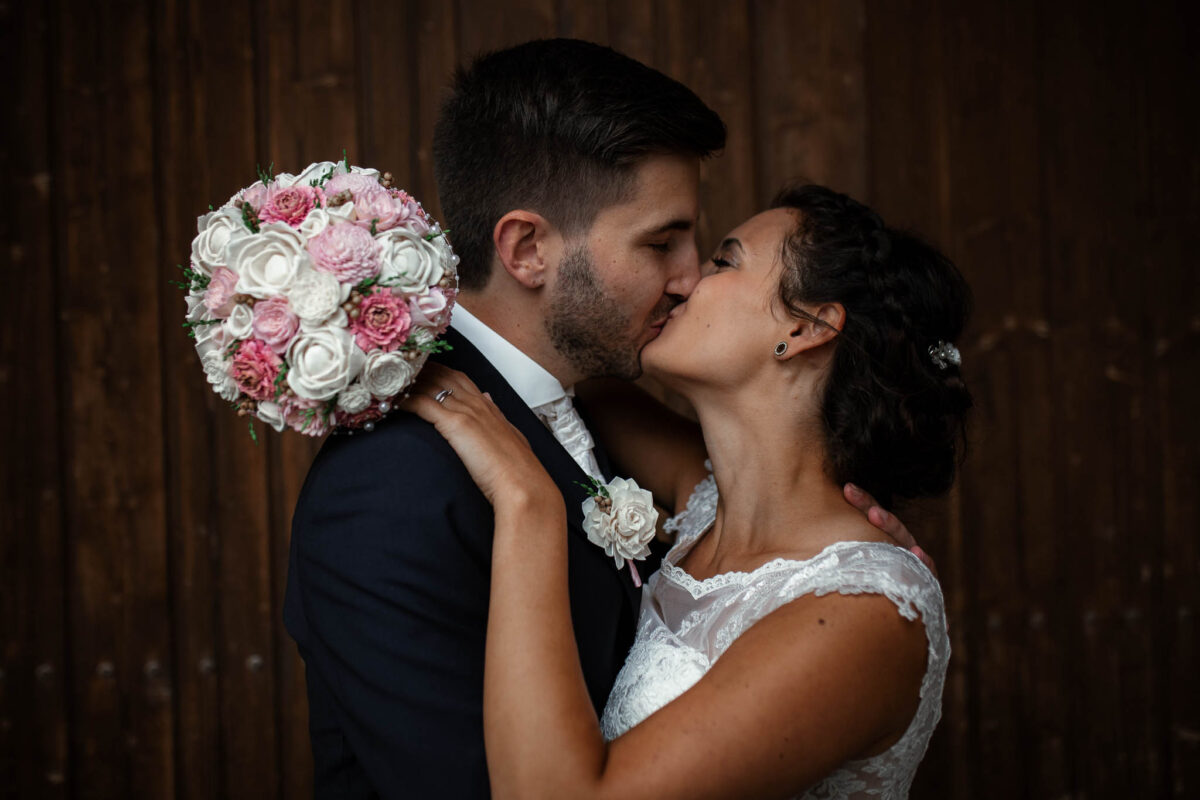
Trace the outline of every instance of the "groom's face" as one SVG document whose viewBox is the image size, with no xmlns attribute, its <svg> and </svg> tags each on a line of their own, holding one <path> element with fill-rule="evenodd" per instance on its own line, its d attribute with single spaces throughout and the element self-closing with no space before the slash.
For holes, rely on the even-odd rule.
<svg viewBox="0 0 1200 800">
<path fill-rule="evenodd" d="M 556 349 L 571 362 L 581 377 L 611 376 L 632 379 L 641 375 L 640 350 L 659 335 L 671 309 L 688 296 L 700 278 L 695 230 L 699 209 L 698 192 L 699 160 L 693 157 L 660 155 L 647 158 L 636 170 L 634 189 L 627 200 L 600 210 L 589 230 L 570 241 L 558 268 L 546 321 L 547 330 Z"/>
</svg>

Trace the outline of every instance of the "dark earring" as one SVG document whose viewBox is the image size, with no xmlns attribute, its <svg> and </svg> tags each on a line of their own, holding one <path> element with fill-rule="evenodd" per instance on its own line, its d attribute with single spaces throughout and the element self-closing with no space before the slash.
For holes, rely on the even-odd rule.
<svg viewBox="0 0 1200 800">
<path fill-rule="evenodd" d="M 788 343 L 785 341 L 780 341 L 774 349 L 774 354 L 776 357 L 780 357 L 784 355 L 788 348 Z"/>
</svg>

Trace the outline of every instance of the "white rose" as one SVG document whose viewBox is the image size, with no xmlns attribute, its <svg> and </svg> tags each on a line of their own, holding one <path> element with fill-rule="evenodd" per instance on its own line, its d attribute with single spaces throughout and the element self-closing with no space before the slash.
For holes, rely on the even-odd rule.
<svg viewBox="0 0 1200 800">
<path fill-rule="evenodd" d="M 584 518 L 583 527 L 590 541 L 604 549 L 605 553 L 613 558 L 619 569 L 626 559 L 640 560 L 649 554 L 649 542 L 654 538 L 658 516 L 651 493 L 641 488 L 631 479 L 614 478 L 607 486 L 611 505 L 606 511 L 595 497 L 589 497 L 583 504 Z"/>
<path fill-rule="evenodd" d="M 385 353 L 381 351 L 376 351 L 367 357 L 362 376 L 362 384 L 375 397 L 385 399 L 398 394 L 411 383 L 416 373 L 414 366 L 398 352 Z"/>
<path fill-rule="evenodd" d="M 217 266 L 227 266 L 226 247 L 232 241 L 251 234 L 243 221 L 240 209 L 225 207 L 198 217 L 197 222 L 198 234 L 192 241 L 192 259 L 193 268 L 209 277 Z"/>
<path fill-rule="evenodd" d="M 337 405 L 339 409 L 351 415 L 360 413 L 371 404 L 371 393 L 359 382 L 354 382 L 338 395 Z"/>
<path fill-rule="evenodd" d="M 252 334 L 253 312 L 249 305 L 242 303 L 234 304 L 229 316 L 221 327 L 224 327 L 230 339 L 246 339 Z"/>
<path fill-rule="evenodd" d="M 284 223 L 269 223 L 261 226 L 259 233 L 235 240 L 228 245 L 229 267 L 239 274 L 237 291 L 262 299 L 275 295 L 284 294 L 295 280 L 306 255 L 304 249 L 305 241 L 299 232 Z"/>
<path fill-rule="evenodd" d="M 369 177 L 378 179 L 381 175 L 379 170 L 372 168 L 365 168 L 357 166 L 353 166 L 349 169 L 351 174 L 360 174 Z"/>
<path fill-rule="evenodd" d="M 365 356 L 355 343 L 352 335 L 344 328 L 326 326 L 310 331 L 302 331 L 293 341 L 288 350 L 287 359 L 290 365 L 287 375 L 288 384 L 298 396 L 308 400 L 325 401 L 335 396 L 349 385 L 361 372 Z"/>
<path fill-rule="evenodd" d="M 351 287 L 340 283 L 336 278 L 327 273 L 319 272 L 306 265 L 301 269 L 286 293 L 291 308 L 301 319 L 302 323 L 321 323 L 337 312 L 343 303 L 348 299 Z"/>
<path fill-rule="evenodd" d="M 332 161 L 313 162 L 294 178 L 294 185 L 305 186 L 310 186 L 314 181 L 318 181 L 336 167 Z"/>
<path fill-rule="evenodd" d="M 273 177 L 272 184 L 278 188 L 288 188 L 294 185 L 296 180 L 296 176 L 290 173 L 279 173 Z"/>
<path fill-rule="evenodd" d="M 225 359 L 220 350 L 211 350 L 202 357 L 202 364 L 208 381 L 217 395 L 227 402 L 235 401 L 239 394 L 239 389 L 228 371 Z"/>
<path fill-rule="evenodd" d="M 418 293 L 435 284 L 442 278 L 444 271 L 442 254 L 431 243 L 403 228 L 394 228 L 375 237 L 381 246 L 381 263 L 380 282 L 396 287 L 407 293 Z"/>
<path fill-rule="evenodd" d="M 281 405 L 270 401 L 261 401 L 257 403 L 256 414 L 257 418 L 272 428 L 277 432 L 282 432 L 286 422 Z"/>
<path fill-rule="evenodd" d="M 306 239 L 311 239 L 321 233 L 330 224 L 331 216 L 327 210 L 323 208 L 313 208 L 301 223 L 298 229 L 301 234 Z"/>
<path fill-rule="evenodd" d="M 329 225 L 338 222 L 352 222 L 357 219 L 355 212 L 355 207 L 353 201 L 348 201 L 339 205 L 329 205 L 325 209 L 329 216 Z"/>
<path fill-rule="evenodd" d="M 195 336 L 196 350 L 202 360 L 211 350 L 223 350 L 228 341 L 228 337 L 223 324 L 195 324 L 190 329 Z M 203 293 L 189 293 L 185 299 L 187 310 L 186 318 L 189 322 L 198 323 L 207 323 L 215 319 L 204 304 L 203 299 Z"/>
</svg>

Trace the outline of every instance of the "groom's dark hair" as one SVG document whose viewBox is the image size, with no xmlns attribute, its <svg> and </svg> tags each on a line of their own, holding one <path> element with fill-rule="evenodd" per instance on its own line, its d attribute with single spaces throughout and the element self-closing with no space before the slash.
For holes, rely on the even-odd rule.
<svg viewBox="0 0 1200 800">
<path fill-rule="evenodd" d="M 515 208 L 538 212 L 569 236 L 589 227 L 600 209 L 621 201 L 632 191 L 634 168 L 646 157 L 665 153 L 705 158 L 724 147 L 726 129 L 720 117 L 683 84 L 608 47 L 573 39 L 537 40 L 479 57 L 467 68 L 457 72 L 435 129 L 433 149 L 439 196 L 452 243 L 460 258 L 460 288 L 481 289 L 489 279 L 494 252 L 493 227 L 502 215 Z"/>
</svg>

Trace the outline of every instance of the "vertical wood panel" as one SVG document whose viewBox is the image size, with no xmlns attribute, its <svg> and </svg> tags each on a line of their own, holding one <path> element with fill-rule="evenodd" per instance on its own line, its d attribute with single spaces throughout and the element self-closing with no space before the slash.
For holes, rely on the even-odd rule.
<svg viewBox="0 0 1200 800">
<path fill-rule="evenodd" d="M 208 724 L 215 712 L 218 724 L 216 773 L 202 777 L 199 786 L 219 797 L 275 797 L 280 782 L 277 759 L 273 659 L 273 630 L 278 623 L 271 613 L 269 523 L 269 491 L 266 446 L 251 443 L 245 423 L 206 386 L 202 387 L 204 415 L 189 401 L 180 405 L 181 423 L 208 437 L 207 443 L 188 439 L 179 456 L 186 460 L 195 446 L 199 462 L 185 461 L 184 479 L 197 479 L 195 503 L 205 502 L 204 525 L 185 532 L 177 570 L 195 582 L 183 587 L 189 595 L 186 610 L 200 617 L 201 626 L 190 644 L 189 661 L 179 668 L 194 679 L 195 712 Z M 222 203 L 237 189 L 252 182 L 256 163 L 266 167 L 271 158 L 256 151 L 256 125 L 263 100 L 257 61 L 273 54 L 257 53 L 253 33 L 264 22 L 249 5 L 219 9 L 198 3 L 188 6 L 192 39 L 190 140 L 182 169 L 194 180 L 195 195 L 180 199 L 175 211 L 185 228 L 182 239 L 173 245 L 188 254 L 196 216 Z M 208 735 L 197 743 L 195 770 L 204 769 L 214 744 Z M 217 688 L 216 709 L 210 705 L 213 673 Z M 216 636 L 209 651 L 208 626 Z M 188 354 L 184 364 L 195 365 L 195 355 Z M 193 466 L 208 472 L 192 477 Z M 271 24 L 287 24 L 283 16 Z"/>
<path fill-rule="evenodd" d="M 703 259 L 722 237 L 752 214 L 755 208 L 754 127 L 750 76 L 745 67 L 750 58 L 751 38 L 749 12 L 746 4 L 710 1 L 694 2 L 668 0 L 660 5 L 658 17 L 660 62 L 654 66 L 688 86 L 707 104 L 721 115 L 728 128 L 726 147 L 722 156 L 702 163 L 700 189 L 701 213 L 697 239 Z"/>
<path fill-rule="evenodd" d="M 233 413 L 214 396 L 203 376 L 192 342 L 180 327 L 185 307 L 179 290 L 165 281 L 175 264 L 187 264 L 197 216 L 232 193 L 236 173 L 251 174 L 253 159 L 250 146 L 239 148 L 239 141 L 252 142 L 253 129 L 248 8 L 221 15 L 206 13 L 203 4 L 180 0 L 161 4 L 157 19 L 155 58 L 158 81 L 158 190 L 162 212 L 163 234 L 159 249 L 162 336 L 164 355 L 166 464 L 164 469 L 168 490 L 168 527 L 171 537 L 172 617 L 174 636 L 177 774 L 176 797 L 186 800 L 210 800 L 222 796 L 223 751 L 219 659 L 223 647 L 218 617 L 219 522 L 214 515 L 218 475 L 236 467 L 214 464 L 215 417 Z"/>
<path fill-rule="evenodd" d="M 73 686 L 78 710 L 74 720 L 76 785 L 94 797 L 163 796 L 173 791 L 172 720 L 166 586 L 166 549 L 161 451 L 155 435 L 161 428 L 156 250 L 148 15 L 143 5 L 123 2 L 85 13 L 65 5 L 58 7 L 61 52 L 56 123 L 61 131 L 62 196 L 69 198 L 59 273 L 62 307 L 67 319 L 59 357 L 66 370 L 65 392 L 72 493 L 68 500 L 69 563 L 68 584 Z"/>
<path fill-rule="evenodd" d="M 57 408 L 60 401 L 56 345 L 60 323 L 53 268 L 53 167 L 49 121 L 53 47 L 50 9 L 41 4 L 18 4 L 0 10 L 0 73 L 22 78 L 5 83 L 3 98 L 12 115 L 0 154 L 0 169 L 11 178 L 22 201 L 0 217 L 0 271 L 8 282 L 0 301 L 0 416 L 9 421 L 0 430 L 0 506 L 0 698 L 0 796 L 60 798 L 68 796 L 67 701 L 64 641 L 63 544 L 61 444 Z"/>
<path fill-rule="evenodd" d="M 784 182 L 799 180 L 824 184 L 861 199 L 866 193 L 866 122 L 863 49 L 865 18 L 864 3 L 838 0 L 801 4 L 778 0 L 764 0 L 753 3 L 754 29 L 751 50 L 757 134 L 755 138 L 759 205 L 765 205 Z"/>
</svg>

